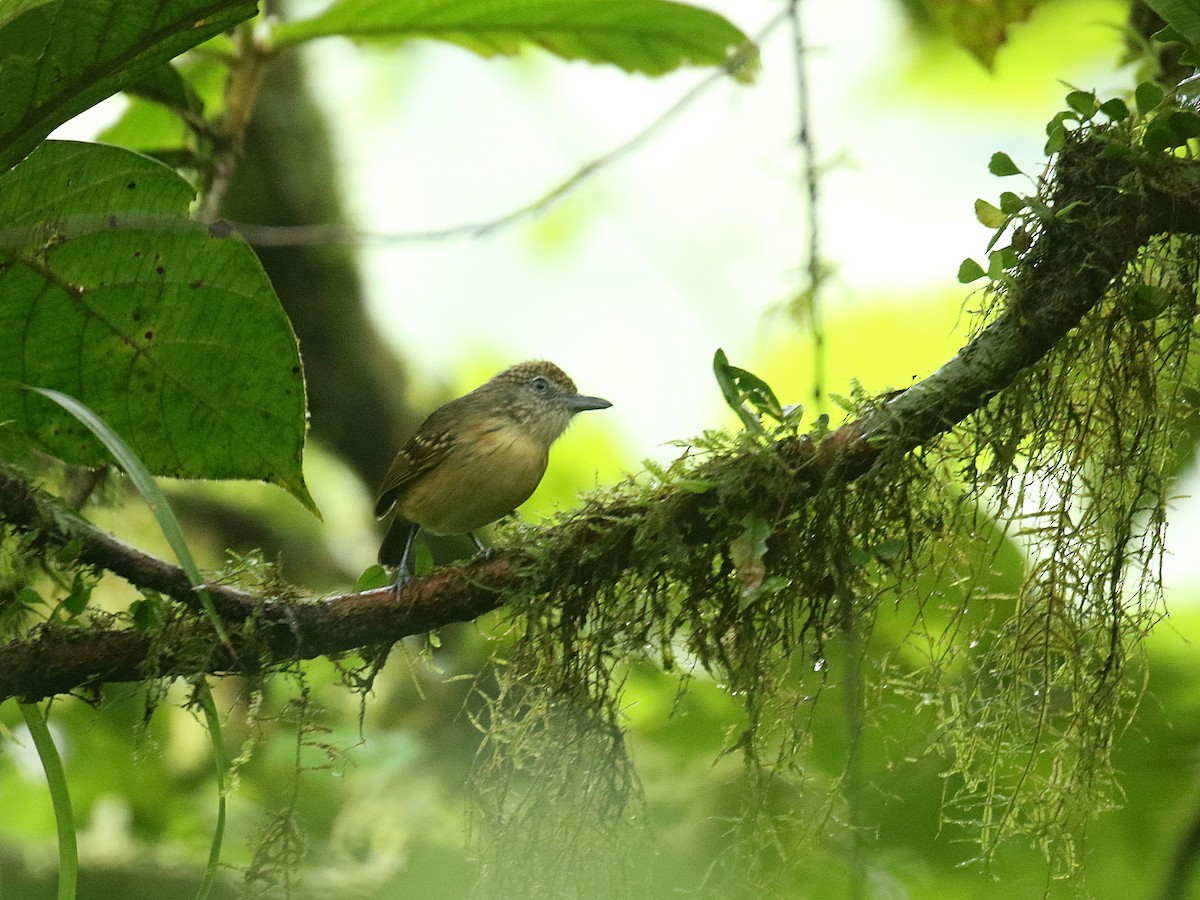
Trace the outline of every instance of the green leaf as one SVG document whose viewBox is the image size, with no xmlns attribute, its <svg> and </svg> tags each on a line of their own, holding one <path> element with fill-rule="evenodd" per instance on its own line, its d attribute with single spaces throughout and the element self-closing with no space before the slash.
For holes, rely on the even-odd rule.
<svg viewBox="0 0 1200 900">
<path fill-rule="evenodd" d="M 1000 210 L 1008 216 L 1012 216 L 1018 213 L 1027 206 L 1026 199 L 1015 193 L 1006 191 L 1001 194 L 1000 199 Z"/>
<path fill-rule="evenodd" d="M 448 41 L 485 57 L 515 54 L 524 47 L 537 46 L 564 59 L 613 64 L 627 71 L 659 75 L 686 65 L 721 65 L 749 39 L 726 19 L 710 11 L 667 0 L 456 0 L 341 0 L 314 18 L 279 25 L 272 35 L 275 46 L 285 46 L 335 34 L 361 40 L 404 40 L 420 38 Z"/>
<path fill-rule="evenodd" d="M 0 0 L 0 133 L 0 172 L 9 168 L 25 156 L 58 125 L 128 85 L 134 84 L 170 59 L 257 13 L 255 0 L 51 0 L 37 5 L 26 0 Z"/>
<path fill-rule="evenodd" d="M 1077 91 L 1070 91 L 1065 98 L 1068 106 L 1082 117 L 1085 121 L 1093 117 L 1098 107 L 1097 98 L 1093 92 Z"/>
<path fill-rule="evenodd" d="M 36 589 L 27 586 L 20 589 L 15 596 L 15 602 L 19 603 L 27 607 L 33 607 L 45 605 L 45 600 Z"/>
<path fill-rule="evenodd" d="M 749 513 L 741 520 L 742 532 L 729 543 L 729 555 L 739 581 L 742 586 L 742 598 L 751 598 L 756 595 L 763 584 L 766 574 L 764 559 L 767 549 L 767 543 L 772 533 L 769 523 L 759 515 Z"/>
<path fill-rule="evenodd" d="M 0 0 L 0 28 L 31 9 L 48 4 L 55 0 Z"/>
<path fill-rule="evenodd" d="M 989 162 L 988 169 L 990 173 L 998 177 L 1002 177 L 1021 174 L 1021 171 L 1006 153 L 996 152 L 992 156 Z"/>
<path fill-rule="evenodd" d="M 1151 36 L 1153 40 L 1164 44 L 1171 43 L 1184 43 L 1183 35 L 1176 29 L 1169 25 L 1166 25 Z"/>
<path fill-rule="evenodd" d="M 91 588 L 85 584 L 80 576 L 76 575 L 73 583 L 71 592 L 62 602 L 61 606 L 72 616 L 76 616 L 83 612 L 91 596 Z"/>
<path fill-rule="evenodd" d="M 1019 262 L 1019 256 L 1010 246 L 1002 249 L 991 252 L 988 258 L 987 276 L 993 281 L 1003 281 L 1007 271 L 1015 267 Z"/>
<path fill-rule="evenodd" d="M 719 482 L 711 479 L 685 478 L 680 478 L 672 481 L 672 486 L 686 491 L 690 493 L 701 494 L 706 493 L 718 486 Z"/>
<path fill-rule="evenodd" d="M 962 261 L 958 270 L 957 277 L 958 283 L 967 284 L 973 282 L 985 276 L 986 272 L 978 262 L 972 259 L 968 258 Z"/>
<path fill-rule="evenodd" d="M 415 541 L 412 547 L 410 565 L 414 576 L 423 576 L 432 572 L 435 566 L 435 561 L 432 553 L 428 546 L 422 541 Z"/>
<path fill-rule="evenodd" d="M 378 564 L 372 564 L 359 577 L 354 586 L 354 592 L 360 592 L 385 587 L 392 583 L 392 578 L 384 567 Z"/>
<path fill-rule="evenodd" d="M 153 632 L 161 628 L 165 620 L 162 599 L 147 595 L 132 602 L 129 609 L 136 629 L 144 633 Z"/>
<path fill-rule="evenodd" d="M 831 432 L 830 425 L 831 420 L 828 413 L 820 413 L 808 432 L 809 437 L 815 442 L 819 442 Z M 830 398 L 835 397 L 831 393 Z"/>
<path fill-rule="evenodd" d="M 1059 130 L 1065 128 L 1065 123 L 1069 121 L 1073 122 L 1077 122 L 1077 117 L 1072 111 L 1060 111 L 1046 124 L 1046 131 L 1048 135 L 1052 134 L 1055 130 Z"/>
<path fill-rule="evenodd" d="M 1003 227 L 1008 221 L 1010 217 L 1000 209 L 983 199 L 975 199 L 974 209 L 977 220 L 986 227 L 995 229 Z"/>
<path fill-rule="evenodd" d="M 1173 28 L 1184 42 L 1194 51 L 1200 50 L 1200 8 L 1194 0 L 1147 0 L 1147 4 Z"/>
<path fill-rule="evenodd" d="M 82 552 L 82 538 L 77 536 L 72 538 L 55 552 L 54 559 L 61 564 L 67 564 L 72 563 L 79 559 Z"/>
<path fill-rule="evenodd" d="M 154 155 L 160 160 L 172 151 L 194 152 L 197 145 L 195 134 L 182 117 L 183 110 L 177 102 L 181 98 L 173 93 L 167 93 L 167 85 L 158 85 L 154 91 L 144 90 L 145 84 L 140 82 L 126 89 L 130 102 L 118 120 L 99 134 L 98 140 Z M 175 66 L 165 67 L 175 72 L 185 85 L 185 99 L 196 108 L 188 107 L 195 114 L 203 109 L 210 118 L 220 114 L 223 106 L 223 92 L 228 70 L 223 61 L 213 55 L 197 55 Z"/>
<path fill-rule="evenodd" d="M 887 562 L 896 560 L 909 550 L 909 542 L 903 538 L 893 538 L 882 541 L 869 549 L 872 555 L 880 561 Z"/>
<path fill-rule="evenodd" d="M 1141 138 L 1141 145 L 1147 150 L 1153 152 L 1161 152 L 1179 144 L 1179 140 L 1167 122 L 1160 117 L 1148 124 Z"/>
<path fill-rule="evenodd" d="M 1019 262 L 1019 258 L 1014 250 L 1009 247 L 989 253 L 989 265 L 987 274 L 994 280 L 998 280 L 1004 272 L 1016 266 Z"/>
<path fill-rule="evenodd" d="M 1025 198 L 1027 208 L 1033 213 L 1035 217 L 1043 221 L 1048 221 L 1058 218 L 1065 218 L 1082 202 L 1074 201 L 1061 210 L 1055 210 L 1035 196 Z"/>
<path fill-rule="evenodd" d="M 1151 82 L 1143 82 L 1138 84 L 1135 90 L 1135 100 L 1138 111 L 1144 115 L 1161 105 L 1165 95 L 1162 88 Z"/>
<path fill-rule="evenodd" d="M 902 538 L 893 538 L 865 548 L 851 547 L 847 552 L 847 559 L 856 567 L 862 567 L 874 562 L 888 563 L 896 560 L 906 553 L 909 548 L 908 541 Z"/>
<path fill-rule="evenodd" d="M 1132 289 L 1125 297 L 1125 308 L 1130 317 L 1140 321 L 1150 320 L 1161 314 L 1172 302 L 1173 296 L 1169 291 L 1157 285 L 1137 284 Z"/>
<path fill-rule="evenodd" d="M 1111 98 L 1100 105 L 1099 110 L 1101 112 L 1112 121 L 1116 122 L 1124 120 L 1130 116 L 1130 112 L 1126 103 L 1119 98 Z"/>
<path fill-rule="evenodd" d="M 747 370 L 731 365 L 722 349 L 717 349 L 713 363 L 714 373 L 726 402 L 740 417 L 748 430 L 761 434 L 766 434 L 761 422 L 761 416 L 768 415 L 780 422 L 784 422 L 784 412 L 773 391 L 768 384 Z"/>
<path fill-rule="evenodd" d="M 194 134 L 177 112 L 172 108 L 136 97 L 131 97 L 130 102 L 117 121 L 98 135 L 98 140 L 143 153 L 165 162 L 164 154 L 188 152 L 192 153 L 192 160 L 190 165 L 178 159 L 166 164 L 178 169 L 196 168 Z"/>
<path fill-rule="evenodd" d="M 719 348 L 714 355 L 713 369 L 718 385 L 727 404 L 739 417 L 747 430 L 763 436 L 766 432 L 761 422 L 745 405 L 742 394 L 737 385 L 736 367 L 730 365 L 723 350 Z"/>
<path fill-rule="evenodd" d="M 83 400 L 123 436 L 153 474 L 179 477 L 256 479 L 278 484 L 315 512 L 300 468 L 306 424 L 303 379 L 295 336 L 253 251 L 241 239 L 217 236 L 184 217 L 194 192 L 170 168 L 117 147 L 49 141 L 0 179 L 0 386 L 0 452 L 17 453 L 30 444 L 74 464 L 94 466 L 111 460 L 100 444 L 72 417 L 11 387 L 16 383 L 54 389 Z"/>
<path fill-rule="evenodd" d="M 1168 116 L 1167 123 L 1171 130 L 1181 143 L 1200 135 L 1200 116 L 1193 112 L 1180 110 L 1173 112 Z"/>
<path fill-rule="evenodd" d="M 200 98 L 175 67 L 168 63 L 156 67 L 137 81 L 127 86 L 125 90 L 130 94 L 175 109 L 196 113 L 202 112 L 203 104 Z"/>
<path fill-rule="evenodd" d="M 1052 155 L 1060 151 L 1065 147 L 1067 138 L 1067 131 L 1061 120 L 1056 121 L 1052 121 L 1047 130 L 1048 138 L 1043 151 L 1048 155 Z"/>
<path fill-rule="evenodd" d="M 864 567 L 872 561 L 872 557 L 867 551 L 857 547 L 850 547 L 846 553 L 846 559 L 853 567 L 858 568 Z"/>
</svg>

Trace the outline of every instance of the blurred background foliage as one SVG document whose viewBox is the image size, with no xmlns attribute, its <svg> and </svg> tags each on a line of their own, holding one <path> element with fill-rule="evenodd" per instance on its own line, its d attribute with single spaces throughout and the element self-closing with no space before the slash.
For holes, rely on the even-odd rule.
<svg viewBox="0 0 1200 900">
<path fill-rule="evenodd" d="M 397 445 L 426 411 L 520 358 L 553 357 L 587 391 L 615 401 L 611 414 L 582 419 L 555 449 L 546 481 L 520 513 L 529 520 L 572 505 L 579 492 L 676 453 L 665 443 L 735 419 L 722 403 L 707 362 L 718 344 L 770 382 L 782 400 L 837 412 L 825 397 L 812 398 L 816 363 L 827 392 L 903 387 L 953 355 L 967 331 L 955 266 L 987 240 L 970 216 L 972 198 L 995 194 L 986 159 L 1001 148 L 1036 172 L 1044 131 L 1068 84 L 1098 91 L 1130 90 L 1139 75 L 1127 64 L 1129 6 L 1116 0 L 973 3 L 804 3 L 810 144 L 819 174 L 820 284 L 803 253 L 811 234 L 797 127 L 793 41 L 784 28 L 765 35 L 757 86 L 719 82 L 641 145 L 541 213 L 473 239 L 393 237 L 498 217 L 535 199 L 657 117 L 702 77 L 692 70 L 654 80 L 528 54 L 486 62 L 454 48 L 416 43 L 395 49 L 322 42 L 272 61 L 221 216 L 256 225 L 347 224 L 388 238 L 257 249 L 301 340 L 312 414 L 305 473 L 325 520 L 318 524 L 279 490 L 257 485 L 171 484 L 171 495 L 205 566 L 225 569 L 264 559 L 310 591 L 347 590 L 376 552 L 370 496 Z M 276 894 L 289 882 L 295 896 L 464 898 L 475 880 L 466 790 L 480 737 L 473 721 L 505 642 L 504 611 L 396 647 L 368 697 L 346 689 L 347 668 L 322 659 L 270 680 L 226 679 L 215 684 L 237 766 L 221 896 Z M 866 656 L 876 684 L 862 750 L 861 825 L 872 897 L 1156 897 L 1173 855 L 1197 815 L 1200 691 L 1197 512 L 1181 498 L 1170 541 L 1181 560 L 1166 564 L 1169 612 L 1144 645 L 1145 696 L 1117 751 L 1113 804 L 1089 822 L 1077 877 L 1061 883 L 1036 847 L 1009 845 L 983 864 L 971 829 L 955 823 L 929 699 L 887 684 L 888 665 L 921 649 L 906 642 L 916 615 L 901 596 L 881 610 Z M 202 720 L 181 688 L 109 686 L 99 707 L 67 697 L 52 704 L 51 724 L 65 760 L 81 830 L 81 897 L 167 898 L 193 893 L 213 824 L 211 760 Z M 627 738 L 656 842 L 652 873 L 657 897 L 698 887 L 724 845 L 744 772 L 726 748 L 741 726 L 742 708 L 699 670 L 685 677 L 633 660 L 625 687 Z M 847 730 L 837 670 L 807 672 L 799 689 L 812 694 L 806 797 L 811 818 L 791 897 L 844 896 L 850 884 L 850 815 L 837 793 L 846 768 Z M 55 829 L 42 775 L 15 707 L 0 706 L 6 749 L 0 756 L 0 898 L 52 896 Z M 187 150 L 189 132 L 158 106 L 136 98 L 114 102 L 70 128 L 145 151 Z M 147 513 L 114 481 L 91 516 L 101 526 L 153 553 L 167 553 Z M 999 538 L 960 549 L 990 559 L 995 595 L 1014 592 L 1025 564 L 1019 547 Z M 222 73 L 211 59 L 193 54 L 180 67 L 211 106 L 220 104 Z M 711 3 L 752 36 L 780 10 L 778 2 Z M 118 608 L 128 605 L 128 587 L 106 579 L 96 596 Z M 923 586 L 943 598 L 962 589 L 950 582 Z M 1195 479 L 1189 462 L 1179 478 L 1182 497 Z M 813 354 L 812 324 L 824 335 L 823 355 Z"/>
</svg>

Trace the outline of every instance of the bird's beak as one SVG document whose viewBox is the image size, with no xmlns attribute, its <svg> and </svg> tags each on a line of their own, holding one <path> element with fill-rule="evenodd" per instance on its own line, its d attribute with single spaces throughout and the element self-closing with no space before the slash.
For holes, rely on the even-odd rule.
<svg viewBox="0 0 1200 900">
<path fill-rule="evenodd" d="M 573 412 L 604 409 L 612 406 L 611 402 L 597 397 L 578 395 L 567 398 L 567 403 Z"/>
</svg>

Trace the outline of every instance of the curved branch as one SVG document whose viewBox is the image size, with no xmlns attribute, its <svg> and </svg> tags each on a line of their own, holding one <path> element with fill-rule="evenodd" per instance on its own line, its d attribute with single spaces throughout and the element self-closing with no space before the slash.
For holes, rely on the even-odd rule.
<svg viewBox="0 0 1200 900">
<path fill-rule="evenodd" d="M 815 444 L 805 438 L 782 440 L 774 448 L 794 474 L 796 503 L 861 476 L 883 455 L 909 451 L 948 431 L 1012 382 L 1019 371 L 1040 359 L 1082 319 L 1148 240 L 1159 233 L 1200 233 L 1200 165 L 1168 157 L 1137 161 L 1106 158 L 1098 141 L 1080 141 L 1060 154 L 1051 209 L 1074 211 L 1049 220 L 1026 257 L 1007 309 L 937 372 Z M 508 552 L 408 582 L 397 603 L 390 588 L 312 601 L 269 599 L 226 587 L 212 588 L 218 611 L 235 626 L 234 657 L 207 633 L 199 616 L 171 624 L 189 638 L 168 643 L 177 650 L 152 650 L 149 638 L 131 630 L 83 631 L 47 626 L 31 638 L 0 646 L 0 699 L 16 696 L 31 700 L 97 683 L 194 674 L 255 671 L 289 661 L 391 642 L 454 622 L 470 620 L 499 606 L 507 590 L 540 584 L 539 562 L 524 553 Z M 167 593 L 196 610 L 190 586 L 177 568 L 141 553 L 63 512 L 20 480 L 0 475 L 0 519 L 49 546 L 80 540 L 83 560 L 123 576 L 133 584 Z M 633 547 L 645 508 L 626 500 L 596 503 L 559 528 L 600 531 Z M 651 502 L 669 504 L 684 540 L 701 546 L 718 536 L 705 508 L 713 499 L 667 484 Z M 603 569 L 578 569 L 580 583 L 620 577 L 624 563 L 616 558 Z M 713 460 L 727 474 L 738 460 Z M 779 498 L 747 498 L 745 503 L 777 503 Z"/>
</svg>

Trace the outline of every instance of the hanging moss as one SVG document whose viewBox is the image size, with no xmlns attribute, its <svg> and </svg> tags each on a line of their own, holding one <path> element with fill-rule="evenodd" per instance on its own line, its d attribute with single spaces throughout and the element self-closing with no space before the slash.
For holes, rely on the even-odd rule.
<svg viewBox="0 0 1200 900">
<path fill-rule="evenodd" d="M 1073 207 L 1073 198 L 1138 189 L 1129 177 L 1114 185 L 1112 145 L 1137 133 L 1129 123 L 1071 137 L 1056 175 L 1045 179 L 1006 264 L 987 290 L 977 329 L 1008 328 L 1018 337 L 1039 306 L 1082 304 L 1086 289 L 1106 294 L 1082 322 L 982 408 L 915 454 L 897 439 L 851 484 L 815 474 L 826 434 L 704 434 L 671 466 L 610 492 L 550 528 L 510 530 L 504 538 L 533 555 L 528 577 L 508 603 L 515 642 L 491 699 L 475 788 L 484 895 L 566 897 L 636 896 L 646 886 L 649 846 L 639 782 L 622 737 L 623 688 L 632 660 L 650 661 L 669 673 L 682 668 L 716 679 L 741 706 L 745 724 L 725 748 L 743 759 L 742 802 L 722 853 L 696 885 L 711 896 L 764 896 L 789 884 L 814 847 L 842 835 L 853 844 L 863 828 L 859 755 L 863 727 L 885 703 L 919 696 L 937 724 L 929 746 L 946 779 L 943 823 L 974 835 L 984 859 L 1012 838 L 1041 847 L 1056 876 L 1074 872 L 1085 822 L 1118 800 L 1110 754 L 1141 697 L 1139 642 L 1162 613 L 1159 561 L 1196 300 L 1196 239 L 1155 237 L 1129 260 L 1129 228 L 1118 227 L 1104 246 L 1115 213 L 1100 200 Z M 817 797 L 806 774 L 812 706 L 831 695 L 810 689 L 812 671 L 842 695 L 848 738 L 845 776 Z M 987 564 L 1007 541 L 1020 546 L 1026 563 L 1019 587 L 997 595 Z M 913 628 L 882 646 L 872 631 L 882 602 L 912 610 Z M 855 412 L 886 435 L 887 406 L 858 396 Z"/>
</svg>

